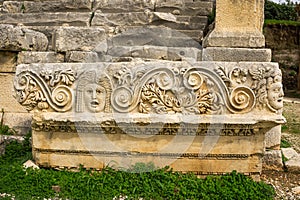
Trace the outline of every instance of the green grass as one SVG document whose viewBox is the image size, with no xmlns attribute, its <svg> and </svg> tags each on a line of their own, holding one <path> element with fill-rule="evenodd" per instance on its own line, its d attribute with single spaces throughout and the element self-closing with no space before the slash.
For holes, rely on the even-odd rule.
<svg viewBox="0 0 300 200">
<path fill-rule="evenodd" d="M 63 199 L 85 199 L 90 200 L 97 199 L 112 199 L 121 195 L 126 196 L 130 199 L 137 199 L 141 198 L 146 199 L 273 199 L 275 193 L 272 187 L 262 182 L 255 182 L 250 178 L 235 172 L 222 176 L 209 176 L 205 179 L 199 179 L 193 174 L 185 174 L 173 171 L 167 167 L 148 172 L 143 171 L 155 168 L 153 164 L 147 164 L 139 163 L 127 171 L 117 171 L 108 167 L 101 171 L 87 170 L 82 168 L 79 172 L 61 171 L 57 171 L 53 169 L 41 169 L 37 170 L 31 169 L 26 170 L 22 167 L 22 163 L 31 158 L 31 149 L 29 146 L 29 136 L 22 144 L 14 142 L 7 146 L 5 155 L 0 158 L 0 193 L 5 193 L 13 195 L 17 199 L 39 199 L 55 197 L 59 197 Z"/>
<path fill-rule="evenodd" d="M 280 147 L 283 148 L 287 148 L 291 147 L 291 145 L 287 140 L 281 139 L 281 142 Z"/>
<path fill-rule="evenodd" d="M 284 20 L 280 20 L 266 19 L 264 23 L 266 25 L 285 25 L 296 26 L 300 26 L 300 21 L 296 21 Z"/>
</svg>

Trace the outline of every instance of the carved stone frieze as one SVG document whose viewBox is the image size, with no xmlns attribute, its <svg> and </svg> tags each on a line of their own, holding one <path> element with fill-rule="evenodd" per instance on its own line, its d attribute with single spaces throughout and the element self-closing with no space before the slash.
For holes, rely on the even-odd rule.
<svg viewBox="0 0 300 200">
<path fill-rule="evenodd" d="M 284 92 L 283 94 L 282 76 L 281 71 L 277 68 L 272 66 L 266 65 L 258 65 L 254 64 L 249 68 L 244 68 L 237 65 L 233 70 L 229 70 L 224 67 L 219 67 L 215 70 L 220 76 L 229 89 L 230 95 L 230 104 L 236 108 L 245 110 L 246 106 L 250 111 L 255 105 L 259 110 L 268 109 L 272 112 L 277 112 L 282 110 L 283 106 L 283 100 Z"/>
<path fill-rule="evenodd" d="M 46 120 L 40 121 L 34 119 L 32 123 L 32 129 L 37 132 L 63 132 L 67 133 L 70 132 L 87 133 L 108 134 L 126 134 L 130 133 L 132 135 L 175 135 L 198 136 L 251 136 L 259 133 L 260 129 L 256 125 L 248 124 L 217 124 L 213 125 L 204 123 L 198 124 L 169 123 L 161 124 L 155 124 L 151 126 L 141 126 L 140 124 L 128 123 L 118 123 L 114 121 L 103 121 L 98 123 L 94 122 L 89 122 L 79 121 L 75 122 L 67 121 L 62 121 Z"/>
<path fill-rule="evenodd" d="M 198 62 L 194 63 L 180 62 L 136 62 L 131 63 L 72 64 L 62 64 L 56 68 L 47 63 L 47 66 L 30 68 L 30 65 L 25 65 L 24 69 L 20 66 L 15 81 L 16 100 L 30 111 L 35 109 L 40 111 L 86 113 L 131 113 L 154 114 L 212 115 L 229 114 L 240 114 L 263 110 L 274 113 L 281 112 L 283 105 L 283 92 L 281 80 L 281 72 L 276 64 L 270 63 Z"/>
<path fill-rule="evenodd" d="M 71 87 L 76 79 L 76 72 L 70 69 L 65 70 L 40 71 L 40 73 L 30 70 L 23 71 L 16 77 L 14 85 L 15 85 L 16 97 L 17 101 L 22 105 L 29 111 L 36 109 L 44 111 L 49 111 L 64 112 L 69 111 L 72 107 L 72 103 L 73 95 Z"/>
</svg>

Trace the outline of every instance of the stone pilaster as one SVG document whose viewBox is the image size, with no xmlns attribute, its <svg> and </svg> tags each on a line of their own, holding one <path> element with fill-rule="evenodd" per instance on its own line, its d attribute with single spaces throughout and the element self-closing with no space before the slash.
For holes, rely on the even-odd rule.
<svg viewBox="0 0 300 200">
<path fill-rule="evenodd" d="M 216 4 L 216 13 L 215 28 L 210 34 L 204 41 L 204 47 L 233 47 L 256 48 L 260 48 L 265 46 L 265 40 L 262 31 L 264 16 L 263 17 L 264 4 L 264 0 L 218 0 Z"/>
</svg>

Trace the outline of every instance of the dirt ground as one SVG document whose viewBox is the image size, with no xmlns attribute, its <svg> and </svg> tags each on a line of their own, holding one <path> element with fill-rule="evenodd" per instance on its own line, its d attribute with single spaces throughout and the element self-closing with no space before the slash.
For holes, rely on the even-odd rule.
<svg viewBox="0 0 300 200">
<path fill-rule="evenodd" d="M 262 176 L 261 174 L 261 179 L 267 183 L 272 185 L 276 191 L 276 199 L 300 200 L 300 194 L 297 195 L 292 192 L 293 188 L 300 186 L 300 172 L 290 172 L 284 169 L 276 171 L 263 171 Z M 300 154 L 300 99 L 295 99 L 296 102 L 292 103 L 284 102 L 284 109 L 283 114 L 287 120 L 286 124 L 282 126 L 282 139 L 287 140 L 295 150 Z"/>
</svg>

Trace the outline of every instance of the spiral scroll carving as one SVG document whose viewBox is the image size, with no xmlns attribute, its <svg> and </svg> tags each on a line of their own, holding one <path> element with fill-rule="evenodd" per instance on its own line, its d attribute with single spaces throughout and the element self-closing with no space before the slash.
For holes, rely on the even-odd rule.
<svg viewBox="0 0 300 200">
<path fill-rule="evenodd" d="M 125 87 L 121 87 L 114 90 L 113 94 L 114 98 L 112 100 L 112 104 L 115 109 L 120 112 L 122 112 L 127 111 L 131 104 L 132 104 L 133 98 L 133 92 L 129 89 Z"/>
<path fill-rule="evenodd" d="M 239 87 L 234 88 L 230 96 L 230 102 L 235 112 L 242 113 L 244 113 L 249 111 L 254 108 L 255 102 L 255 95 L 251 89 L 247 87 L 243 86 L 239 86 Z"/>
<path fill-rule="evenodd" d="M 203 82 L 203 77 L 197 72 L 189 72 L 191 73 L 186 73 L 184 76 L 183 82 L 184 82 L 185 87 L 192 90 L 196 90 L 200 88 L 202 86 Z"/>
<path fill-rule="evenodd" d="M 66 111 L 70 109 L 72 104 L 72 93 L 69 87 L 62 85 L 57 87 L 53 90 L 53 91 L 51 95 L 52 97 L 53 103 L 57 105 L 59 107 L 64 107 L 60 110 L 62 111 Z"/>
<path fill-rule="evenodd" d="M 25 106 L 28 111 L 35 109 L 46 111 L 50 109 L 56 111 L 61 112 L 65 112 L 71 109 L 73 96 L 70 86 L 72 85 L 75 80 L 75 74 L 72 70 L 68 69 L 69 70 L 59 70 L 51 72 L 44 72 L 24 71 L 17 75 L 14 82 L 14 86 L 16 93 L 16 98 L 21 105 Z"/>
</svg>

